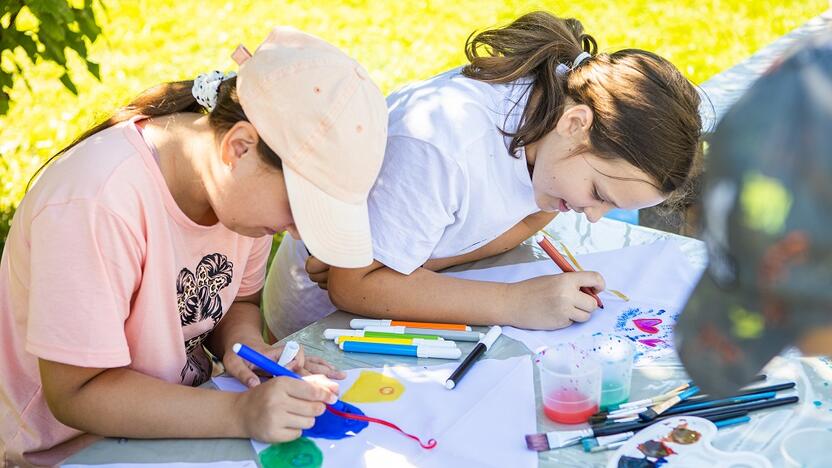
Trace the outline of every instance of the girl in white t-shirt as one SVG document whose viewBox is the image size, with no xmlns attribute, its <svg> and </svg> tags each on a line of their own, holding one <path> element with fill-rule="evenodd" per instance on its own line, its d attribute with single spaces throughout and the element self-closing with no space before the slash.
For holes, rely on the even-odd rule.
<svg viewBox="0 0 832 468">
<path fill-rule="evenodd" d="M 596 55 L 596 43 L 575 19 L 560 19 L 542 11 L 525 15 L 505 27 L 478 33 L 465 46 L 470 65 L 405 87 L 388 96 L 389 124 L 385 161 L 369 199 L 375 263 L 368 268 L 354 269 L 331 268 L 307 254 L 300 241 L 285 238 L 273 263 L 264 293 L 267 323 L 279 338 L 339 308 L 371 317 L 478 324 L 504 324 L 536 329 L 553 329 L 589 319 L 597 303 L 580 287 L 605 288 L 599 273 L 583 272 L 546 276 L 508 285 L 457 279 L 437 274 L 437 270 L 501 253 L 516 246 L 545 226 L 559 211 L 578 210 L 594 223 L 612 208 L 639 209 L 659 204 L 684 186 L 700 151 L 699 97 L 693 86 L 667 61 L 650 52 L 632 49 Z"/>
</svg>

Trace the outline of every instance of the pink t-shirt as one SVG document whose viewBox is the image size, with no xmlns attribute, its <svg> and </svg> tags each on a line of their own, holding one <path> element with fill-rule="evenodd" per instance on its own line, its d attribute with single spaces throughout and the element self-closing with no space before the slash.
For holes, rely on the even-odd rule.
<svg viewBox="0 0 832 468">
<path fill-rule="evenodd" d="M 196 224 L 180 210 L 169 191 L 152 152 L 132 120 L 99 132 L 83 141 L 50 165 L 16 210 L 0 266 L 0 460 L 20 461 L 21 454 L 47 450 L 38 459 L 65 456 L 57 446 L 83 433 L 57 422 L 46 405 L 38 369 L 38 358 L 84 367 L 103 368 L 127 367 L 169 382 L 198 385 L 210 378 L 211 364 L 201 345 L 207 334 L 215 327 L 236 297 L 254 294 L 262 288 L 271 240 L 268 236 L 257 239 L 241 236 L 218 224 L 209 227 Z"/>
</svg>

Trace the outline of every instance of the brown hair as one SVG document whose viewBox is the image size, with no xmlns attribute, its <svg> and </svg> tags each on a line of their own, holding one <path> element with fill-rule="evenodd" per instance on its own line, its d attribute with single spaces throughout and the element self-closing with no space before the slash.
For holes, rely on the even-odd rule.
<svg viewBox="0 0 832 468">
<path fill-rule="evenodd" d="M 653 53 L 636 49 L 626 49 L 608 54 L 597 54 L 597 43 L 593 37 L 584 33 L 582 24 L 576 19 L 562 19 L 545 12 L 537 11 L 524 15 L 507 26 L 471 34 L 466 43 L 466 55 L 470 63 L 462 69 L 465 76 L 489 83 L 508 83 L 523 77 L 532 77 L 531 96 L 535 104 L 526 106 L 520 126 L 511 136 L 510 152 L 515 155 L 518 148 L 540 140 L 555 127 L 564 110 L 567 99 L 591 107 L 594 116 L 589 135 L 591 149 L 601 157 L 614 158 L 621 157 L 650 176 L 657 189 L 667 195 L 685 186 L 701 153 L 699 104 L 700 98 L 694 86 L 668 61 Z M 558 64 L 564 64 L 571 68 L 574 60 L 584 51 L 592 56 L 565 74 L 557 72 Z"/>
<path fill-rule="evenodd" d="M 209 112 L 197 102 L 192 94 L 193 80 L 163 83 L 148 89 L 140 94 L 128 104 L 118 109 L 109 117 L 86 131 L 67 146 L 48 159 L 35 173 L 30 180 L 27 188 L 40 172 L 52 161 L 85 139 L 103 130 L 137 116 L 157 117 L 178 113 L 207 113 L 210 125 L 219 137 L 240 121 L 248 121 L 237 96 L 236 87 L 236 76 L 222 82 L 218 88 L 217 102 L 215 108 Z M 258 143 L 258 150 L 267 164 L 277 169 L 282 169 L 282 164 L 278 155 L 261 138 Z"/>
</svg>

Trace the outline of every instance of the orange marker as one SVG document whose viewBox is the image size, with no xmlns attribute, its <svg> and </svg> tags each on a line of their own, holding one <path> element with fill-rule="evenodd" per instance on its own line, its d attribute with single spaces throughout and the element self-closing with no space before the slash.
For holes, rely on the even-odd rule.
<svg viewBox="0 0 832 468">
<path fill-rule="evenodd" d="M 575 270 L 552 244 L 544 234 L 537 234 L 534 239 L 540 246 L 563 272 L 575 272 Z M 596 300 L 598 307 L 603 309 L 604 306 L 597 294 L 590 288 L 585 287 L 581 287 L 580 290 L 585 293 L 592 296 Z"/>
<path fill-rule="evenodd" d="M 409 328 L 416 328 L 442 330 L 471 331 L 471 327 L 463 324 L 435 323 L 388 320 L 374 319 L 352 319 L 349 326 L 353 329 L 363 329 L 369 326 L 401 326 Z"/>
</svg>

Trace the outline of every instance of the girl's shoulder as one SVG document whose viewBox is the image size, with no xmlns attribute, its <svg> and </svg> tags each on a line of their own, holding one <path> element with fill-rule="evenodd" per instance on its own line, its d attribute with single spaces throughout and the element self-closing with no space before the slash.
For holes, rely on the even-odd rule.
<svg viewBox="0 0 832 468">
<path fill-rule="evenodd" d="M 407 137 L 427 142 L 436 147 L 443 153 L 460 156 L 469 145 L 477 145 L 477 152 L 490 145 L 503 145 L 502 134 L 511 115 L 521 115 L 526 101 L 526 97 L 533 83 L 530 78 L 522 78 L 510 83 L 488 83 L 463 76 L 461 68 L 456 68 L 426 80 L 407 85 L 388 96 L 388 137 Z"/>
<path fill-rule="evenodd" d="M 503 96 L 499 87 L 466 77 L 461 72 L 461 68 L 456 68 L 426 80 L 409 84 L 391 93 L 387 99 L 389 114 L 388 136 L 404 136 L 427 140 L 433 143 L 437 140 L 451 140 L 457 145 L 466 139 L 475 137 L 494 130 Z"/>
<path fill-rule="evenodd" d="M 153 181 L 147 169 L 145 159 L 141 153 L 141 136 L 137 133 L 139 141 L 133 140 L 130 130 L 133 122 L 123 122 L 101 131 L 83 140 L 59 156 L 46 167 L 22 202 L 35 212 L 49 205 L 58 205 L 78 201 L 92 201 L 106 205 L 115 210 L 125 204 L 133 206 L 143 187 L 150 187 Z"/>
</svg>

